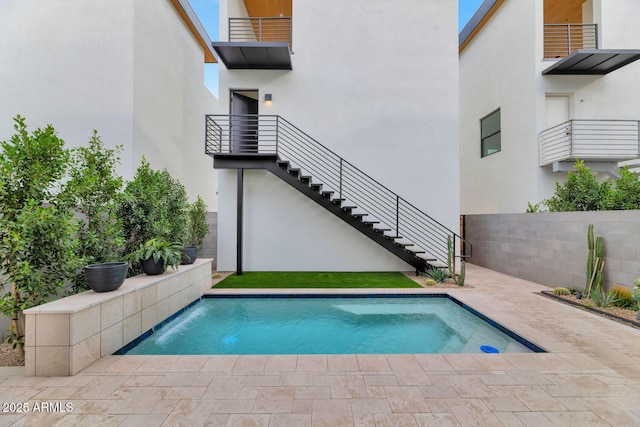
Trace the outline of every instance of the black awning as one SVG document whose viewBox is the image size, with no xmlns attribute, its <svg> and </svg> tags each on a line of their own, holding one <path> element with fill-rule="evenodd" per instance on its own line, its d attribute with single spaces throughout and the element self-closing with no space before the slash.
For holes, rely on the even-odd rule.
<svg viewBox="0 0 640 427">
<path fill-rule="evenodd" d="M 542 72 L 543 75 L 602 75 L 607 74 L 639 59 L 640 59 L 640 50 L 614 49 L 583 49 L 575 52 L 560 60 Z"/>
<path fill-rule="evenodd" d="M 287 42 L 213 42 L 212 46 L 220 60 L 224 63 L 227 69 L 253 69 L 276 70 L 292 70 L 290 50 Z"/>
</svg>

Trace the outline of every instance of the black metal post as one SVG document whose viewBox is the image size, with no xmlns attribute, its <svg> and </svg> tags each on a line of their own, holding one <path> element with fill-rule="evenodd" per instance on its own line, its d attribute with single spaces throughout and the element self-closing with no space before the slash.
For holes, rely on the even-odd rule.
<svg viewBox="0 0 640 427">
<path fill-rule="evenodd" d="M 242 257 L 243 258 L 243 187 L 243 173 L 244 169 L 240 168 L 237 171 L 237 252 L 236 256 L 237 258 L 237 262 L 236 275 L 243 275 Z"/>
</svg>

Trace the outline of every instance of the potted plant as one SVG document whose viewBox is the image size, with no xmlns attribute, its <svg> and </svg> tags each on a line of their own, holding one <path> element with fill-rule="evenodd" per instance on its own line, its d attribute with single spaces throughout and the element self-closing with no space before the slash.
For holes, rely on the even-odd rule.
<svg viewBox="0 0 640 427">
<path fill-rule="evenodd" d="M 164 273 L 169 265 L 175 270 L 177 270 L 182 258 L 182 248 L 179 243 L 167 241 L 161 238 L 152 238 L 143 244 L 128 256 L 129 262 L 140 264 L 145 274 L 150 275 L 156 275 Z"/>
<path fill-rule="evenodd" d="M 187 214 L 187 220 L 185 233 L 186 235 L 186 245 L 182 249 L 183 254 L 182 259 L 182 264 L 191 264 L 197 259 L 199 248 L 202 244 L 203 239 L 209 232 L 206 221 L 206 205 L 199 195 L 197 201 L 189 206 Z"/>
<path fill-rule="evenodd" d="M 105 263 L 92 264 L 84 267 L 84 275 L 89 287 L 96 292 L 105 292 L 117 290 L 123 283 L 127 275 L 129 264 L 126 262 L 109 262 Z"/>
</svg>

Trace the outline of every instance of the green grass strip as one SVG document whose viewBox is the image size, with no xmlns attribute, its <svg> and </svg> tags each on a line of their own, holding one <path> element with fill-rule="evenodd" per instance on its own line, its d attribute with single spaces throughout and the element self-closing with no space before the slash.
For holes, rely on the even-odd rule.
<svg viewBox="0 0 640 427">
<path fill-rule="evenodd" d="M 230 289 L 249 288 L 267 289 L 272 288 L 417 288 L 422 287 L 401 273 L 397 272 L 246 272 L 240 276 L 234 274 L 217 284 L 214 288 L 226 288 Z"/>
</svg>

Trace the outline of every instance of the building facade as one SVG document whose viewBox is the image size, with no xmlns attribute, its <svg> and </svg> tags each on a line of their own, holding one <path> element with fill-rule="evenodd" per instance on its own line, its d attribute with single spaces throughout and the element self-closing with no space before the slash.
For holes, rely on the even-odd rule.
<svg viewBox="0 0 640 427">
<path fill-rule="evenodd" d="M 289 1 L 262 2 L 250 0 L 220 0 L 220 43 L 214 43 L 220 62 L 219 114 L 259 115 L 258 122 L 244 125 L 227 117 L 211 118 L 211 138 L 219 131 L 222 141 L 212 143 L 212 155 L 233 154 L 233 140 L 245 125 L 256 142 L 252 154 L 263 154 L 264 137 L 271 138 L 270 154 L 290 161 L 289 169 L 299 168 L 303 181 L 308 174 L 310 184 L 333 167 L 337 175 L 332 185 L 330 176 L 321 181 L 336 206 L 353 204 L 355 217 L 364 203 L 374 204 L 359 221 L 371 220 L 371 227 L 394 238 L 407 236 L 403 214 L 396 215 L 406 201 L 450 230 L 459 230 L 458 127 L 457 57 L 455 43 L 457 8 L 455 2 L 429 1 L 398 1 L 372 2 L 364 0 Z M 292 187 L 269 170 L 247 164 L 235 167 L 218 155 L 219 178 L 218 269 L 236 270 L 240 261 L 246 270 L 392 271 L 413 269 L 412 265 L 375 242 L 336 209 L 335 215 L 315 203 L 312 195 Z M 368 184 L 362 184 L 359 195 L 347 194 L 348 166 L 353 166 Z M 387 196 L 397 211 L 384 218 L 384 212 L 371 213 L 387 203 Z M 284 132 L 297 135 L 286 154 Z M 329 151 L 315 152 L 316 142 Z M 446 234 L 438 243 L 446 245 Z M 268 126 L 276 129 L 269 135 Z"/>
<path fill-rule="evenodd" d="M 616 176 L 619 164 L 638 159 L 640 107 L 638 92 L 640 29 L 632 18 L 640 13 L 640 2 L 632 0 L 537 0 L 524 2 L 512 0 L 487 0 L 460 35 L 460 120 L 461 210 L 463 214 L 525 212 L 528 202 L 536 203 L 553 195 L 556 182 L 565 180 L 576 159 L 581 159 L 604 179 Z"/>
</svg>

